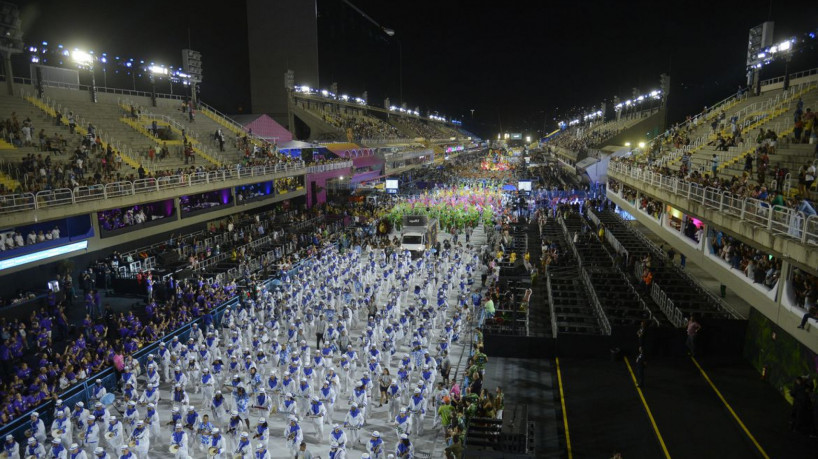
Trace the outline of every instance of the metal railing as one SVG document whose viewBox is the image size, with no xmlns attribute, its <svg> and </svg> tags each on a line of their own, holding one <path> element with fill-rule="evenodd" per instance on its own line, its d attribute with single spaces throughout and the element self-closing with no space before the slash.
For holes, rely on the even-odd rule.
<svg viewBox="0 0 818 459">
<path fill-rule="evenodd" d="M 596 312 L 601 327 L 605 335 L 611 335 L 612 330 L 610 322 L 602 306 L 587 272 L 584 267 L 580 266 L 580 277 L 590 297 L 592 306 Z"/>
<path fill-rule="evenodd" d="M 216 171 L 148 178 L 94 185 L 43 191 L 35 193 L 28 192 L 0 196 L 0 215 L 47 208 L 62 207 L 84 202 L 108 199 L 114 197 L 132 196 L 209 183 L 224 183 L 252 177 L 262 177 L 280 173 L 288 173 L 288 177 L 306 174 L 307 170 L 302 161 L 295 163 L 283 163 L 274 165 L 245 167 L 240 165 Z"/>
<path fill-rule="evenodd" d="M 335 170 L 340 169 L 347 169 L 352 167 L 353 163 L 352 161 L 341 161 L 325 164 L 316 165 L 307 167 L 307 173 L 317 173 Z"/>
<path fill-rule="evenodd" d="M 153 113 L 147 110 L 142 106 L 137 104 L 132 101 L 124 99 L 118 99 L 118 106 L 127 112 L 130 106 L 138 107 L 138 119 L 156 119 L 168 124 L 168 126 L 177 131 L 180 136 L 183 132 L 190 142 L 192 138 L 191 146 L 196 150 L 199 150 L 200 154 L 205 159 L 220 165 L 228 163 L 222 155 L 211 150 L 206 143 L 198 134 L 171 117 L 163 114 Z M 163 141 L 154 135 L 150 134 L 146 127 L 141 126 L 140 132 L 145 133 L 153 140 L 157 143 Z"/>
<path fill-rule="evenodd" d="M 808 214 L 801 210 L 777 206 L 773 209 L 768 202 L 749 197 L 743 198 L 735 196 L 728 192 L 690 182 L 674 177 L 669 177 L 644 169 L 640 166 L 633 166 L 622 163 L 610 162 L 608 172 L 615 179 L 617 174 L 643 183 L 650 186 L 659 187 L 664 179 L 669 183 L 669 188 L 662 187 L 662 189 L 678 197 L 687 199 L 702 204 L 706 207 L 720 211 L 725 211 L 742 221 L 767 230 L 775 235 L 793 238 L 806 245 L 818 246 L 818 215 Z"/>
<path fill-rule="evenodd" d="M 789 74 L 789 80 L 791 81 L 800 78 L 806 77 L 812 75 L 818 74 L 818 68 L 813 68 L 806 70 Z M 762 87 L 781 82 L 783 82 L 786 76 L 782 75 L 777 77 L 761 81 L 760 86 Z"/>
</svg>

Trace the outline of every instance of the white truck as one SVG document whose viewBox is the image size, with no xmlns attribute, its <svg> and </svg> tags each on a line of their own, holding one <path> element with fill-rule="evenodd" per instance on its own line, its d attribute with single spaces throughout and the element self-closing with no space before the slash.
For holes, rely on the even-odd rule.
<svg viewBox="0 0 818 459">
<path fill-rule="evenodd" d="M 437 242 L 438 222 L 436 219 L 428 219 L 428 217 L 421 215 L 408 215 L 403 217 L 403 223 L 401 233 L 401 249 L 413 252 L 413 254 L 421 254 L 426 250 L 434 246 Z"/>
</svg>

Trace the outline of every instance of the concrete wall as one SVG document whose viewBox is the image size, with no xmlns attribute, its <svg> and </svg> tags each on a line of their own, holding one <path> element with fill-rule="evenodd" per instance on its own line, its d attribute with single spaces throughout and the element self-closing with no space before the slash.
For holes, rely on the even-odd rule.
<svg viewBox="0 0 818 459">
<path fill-rule="evenodd" d="M 638 142 L 647 140 L 647 134 L 655 135 L 664 131 L 665 108 L 661 108 L 658 112 L 645 118 L 629 128 L 624 130 L 610 139 L 604 142 L 605 145 L 623 145 L 627 142 L 631 142 L 632 145 L 636 145 Z"/>
</svg>

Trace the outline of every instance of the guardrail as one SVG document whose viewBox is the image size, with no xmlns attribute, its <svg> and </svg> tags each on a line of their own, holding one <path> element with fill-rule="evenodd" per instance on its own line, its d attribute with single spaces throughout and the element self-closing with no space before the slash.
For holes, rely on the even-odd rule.
<svg viewBox="0 0 818 459">
<path fill-rule="evenodd" d="M 611 335 L 611 325 L 606 313 L 603 309 L 598 297 L 588 275 L 587 271 L 584 267 L 580 266 L 580 277 L 590 297 L 592 306 L 595 310 L 598 317 L 600 325 L 605 335 Z"/>
<path fill-rule="evenodd" d="M 606 230 L 604 233 L 606 240 L 612 247 L 617 254 L 622 254 L 627 265 L 629 258 L 629 253 L 613 234 L 610 230 Z M 598 227 L 601 225 L 601 221 L 592 209 L 588 209 L 590 210 L 586 213 L 589 219 Z"/>
<path fill-rule="evenodd" d="M 663 190 L 676 196 L 701 204 L 706 207 L 727 213 L 743 222 L 765 229 L 773 234 L 794 239 L 805 245 L 818 246 L 818 216 L 801 210 L 778 206 L 772 207 L 768 202 L 748 197 L 744 198 L 735 196 L 728 192 L 690 182 L 674 177 L 666 176 L 644 169 L 640 166 L 633 166 L 622 163 L 610 162 L 608 172 L 615 179 L 617 174 Z"/>
<path fill-rule="evenodd" d="M 338 161 L 340 162 L 310 166 L 307 167 L 307 173 L 318 173 L 340 169 L 347 169 L 353 166 L 353 161 Z"/>
<path fill-rule="evenodd" d="M 812 75 L 818 74 L 818 68 L 814 68 L 806 70 L 789 74 L 789 79 L 790 81 Z M 781 76 L 761 81 L 760 86 L 762 87 L 777 83 L 784 81 L 785 77 L 784 75 Z"/>
<path fill-rule="evenodd" d="M 125 181 L 89 186 L 42 191 L 35 193 L 23 193 L 0 196 L 0 215 L 40 209 L 66 206 L 83 202 L 103 200 L 115 197 L 131 196 L 150 193 L 208 183 L 224 183 L 252 177 L 262 177 L 278 173 L 289 173 L 293 176 L 307 173 L 307 169 L 302 162 L 297 163 L 283 163 L 270 166 L 260 166 L 244 167 L 237 165 L 231 168 L 217 171 L 139 179 L 132 181 Z"/>
<path fill-rule="evenodd" d="M 153 93 L 144 91 L 116 88 L 111 88 L 103 86 L 98 86 L 94 85 L 95 92 L 104 93 L 126 95 L 146 97 L 150 97 L 154 95 L 158 98 L 185 100 L 189 98 L 184 94 Z M 46 88 L 50 87 L 68 89 L 90 91 L 90 86 L 86 85 L 51 81 L 43 81 L 43 86 Z M 15 83 L 34 86 L 34 82 L 31 78 L 21 77 L 14 77 L 13 80 Z M 0 79 L 5 81 L 5 77 L 0 74 Z"/>
<path fill-rule="evenodd" d="M 677 327 L 682 327 L 685 325 L 684 314 L 675 306 L 673 302 L 654 280 L 651 285 L 650 295 L 651 297 L 672 324 Z M 637 279 L 641 279 L 644 269 L 642 263 L 638 262 L 634 264 L 634 274 Z"/>
</svg>

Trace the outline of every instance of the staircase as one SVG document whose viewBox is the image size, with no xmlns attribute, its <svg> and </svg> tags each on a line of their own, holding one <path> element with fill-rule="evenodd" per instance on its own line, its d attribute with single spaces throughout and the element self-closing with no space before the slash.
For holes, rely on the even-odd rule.
<svg viewBox="0 0 818 459">
<path fill-rule="evenodd" d="M 213 151 L 200 140 L 197 132 L 190 131 L 188 127 L 165 115 L 152 113 L 140 108 L 137 120 L 130 115 L 120 117 L 119 121 L 127 125 L 156 145 L 171 147 L 181 151 L 184 147 L 183 139 L 187 139 L 194 153 L 212 165 L 219 166 L 226 164 L 221 155 Z M 159 139 L 148 129 L 153 123 L 171 133 L 174 138 L 169 140 Z M 121 100 L 117 105 L 126 113 L 130 113 L 130 104 Z"/>
<path fill-rule="evenodd" d="M 112 136 L 106 128 L 84 117 L 84 113 L 96 113 L 98 106 L 88 101 L 84 103 L 78 100 L 72 100 L 70 105 L 61 104 L 51 97 L 46 97 L 44 101 L 30 93 L 26 93 L 24 99 L 39 109 L 49 117 L 55 120 L 57 111 L 63 114 L 61 121 L 62 126 L 68 126 L 67 114 L 73 111 L 76 123 L 75 132 L 84 136 L 88 134 L 87 128 L 90 122 L 96 127 L 96 134 L 101 138 L 103 150 L 110 145 L 113 151 L 118 152 L 123 160 L 123 168 L 120 172 L 124 175 L 135 174 L 140 165 L 139 159 L 134 156 L 132 148 L 127 146 L 123 141 Z M 49 88 L 49 92 L 58 90 L 54 88 Z"/>
<path fill-rule="evenodd" d="M 200 109 L 196 111 L 194 121 L 190 122 L 188 114 L 181 111 L 181 104 L 178 100 L 166 99 L 157 99 L 157 107 L 145 106 L 141 98 L 131 97 L 119 102 L 130 110 L 130 104 L 139 109 L 141 113 L 147 113 L 157 116 L 157 119 L 172 124 L 178 131 L 184 128 L 189 138 L 196 139 L 197 143 L 194 148 L 223 164 L 234 164 L 241 163 L 244 158 L 244 151 L 237 148 L 235 139 L 237 134 L 242 138 L 247 136 L 253 146 L 263 147 L 266 141 L 249 135 L 242 126 L 204 103 L 200 103 Z M 220 128 L 225 138 L 224 152 L 220 152 L 218 143 L 215 139 L 215 132 Z"/>
</svg>

